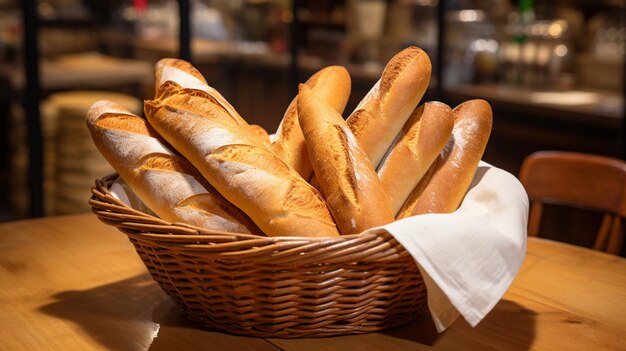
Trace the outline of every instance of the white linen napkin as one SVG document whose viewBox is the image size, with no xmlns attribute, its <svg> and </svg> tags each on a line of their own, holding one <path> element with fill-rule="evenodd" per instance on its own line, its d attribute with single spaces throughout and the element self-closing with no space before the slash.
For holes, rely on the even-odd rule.
<svg viewBox="0 0 626 351">
<path fill-rule="evenodd" d="M 120 176 L 111 184 L 109 190 L 112 196 L 121 201 L 130 207 L 134 209 L 156 217 L 159 217 L 145 205 Z"/>
<path fill-rule="evenodd" d="M 414 258 L 418 265 L 428 291 L 428 305 L 437 329 L 440 333 L 450 326 L 461 314 L 471 326 L 476 326 L 501 298 L 511 284 L 525 258 L 529 201 L 522 184 L 512 175 L 487 163 L 481 162 L 468 192 L 458 210 L 451 214 L 431 214 L 409 217 L 382 227 L 367 230 L 375 232 L 387 231 L 397 239 Z"/>
<path fill-rule="evenodd" d="M 381 227 L 371 229 L 365 232 L 389 232 L 415 259 L 422 275 L 428 292 L 428 306 L 438 331 L 442 332 L 456 320 L 460 313 L 471 326 L 476 326 L 501 298 L 512 282 L 525 257 L 528 213 L 529 204 L 527 195 L 521 183 L 512 175 L 485 162 L 481 162 L 468 192 L 458 210 L 451 214 L 428 214 L 403 219 Z M 112 195 L 139 210 L 148 210 L 125 184 L 118 179 L 111 188 Z"/>
</svg>

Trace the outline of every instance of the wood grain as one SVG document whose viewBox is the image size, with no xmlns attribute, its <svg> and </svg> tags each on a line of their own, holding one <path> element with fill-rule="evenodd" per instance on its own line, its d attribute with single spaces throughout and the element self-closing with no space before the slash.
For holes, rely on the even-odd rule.
<svg viewBox="0 0 626 351">
<path fill-rule="evenodd" d="M 244 338 L 202 330 L 183 319 L 179 312 L 152 280 L 127 238 L 115 229 L 101 223 L 91 214 L 15 222 L 0 225 L 0 329 L 0 349 L 5 350 L 169 350 L 173 348 L 193 350 L 200 347 L 215 350 L 278 350 L 263 339 Z"/>
<path fill-rule="evenodd" d="M 529 239 L 526 261 L 509 291 L 488 316 L 475 329 L 460 319 L 442 334 L 437 334 L 430 318 L 425 316 L 401 327 L 379 333 L 318 339 L 264 339 L 235 336 L 205 329 L 187 320 L 150 278 L 126 237 L 112 228 L 100 223 L 92 214 L 77 215 L 0 224 L 0 350 L 193 350 L 198 349 L 221 350 L 403 350 L 443 349 L 463 350 L 590 349 L 620 349 L 626 345 L 626 302 L 626 260 L 599 252 L 534 238 Z"/>
</svg>

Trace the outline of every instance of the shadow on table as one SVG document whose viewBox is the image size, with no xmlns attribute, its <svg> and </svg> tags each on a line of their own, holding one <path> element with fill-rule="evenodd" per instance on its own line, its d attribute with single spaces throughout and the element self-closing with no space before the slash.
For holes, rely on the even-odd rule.
<svg viewBox="0 0 626 351">
<path fill-rule="evenodd" d="M 529 350 L 535 337 L 536 313 L 514 302 L 502 299 L 494 308 L 474 329 L 461 317 L 448 329 L 439 335 L 432 320 L 428 314 L 402 326 L 382 332 L 382 334 L 411 341 L 429 346 L 438 346 L 448 349 L 482 349 L 489 348 L 513 350 Z"/>
<path fill-rule="evenodd" d="M 166 300 L 155 306 L 153 313 L 153 320 L 160 325 L 160 329 L 149 349 L 151 351 L 188 350 L 240 351 L 242 350 L 267 351 L 281 351 L 275 346 L 261 338 L 238 336 L 208 329 L 187 319 L 182 311 L 174 306 L 173 302 Z"/>
<path fill-rule="evenodd" d="M 512 301 L 502 300 L 475 329 L 460 319 L 442 334 L 438 334 L 432 321 L 428 314 L 400 327 L 372 334 L 314 339 L 271 339 L 271 342 L 263 339 L 236 336 L 209 330 L 186 319 L 184 315 L 160 289 L 146 273 L 119 281 L 85 290 L 61 292 L 52 297 L 57 300 L 40 308 L 43 313 L 72 322 L 80 327 L 85 335 L 91 338 L 108 350 L 194 350 L 199 349 L 222 350 L 242 350 L 275 351 L 280 349 L 297 350 L 304 346 L 313 346 L 320 350 L 341 350 L 348 349 L 374 350 L 391 345 L 403 350 L 420 350 L 431 346 L 448 349 L 481 349 L 490 348 L 514 350 L 528 350 L 535 337 L 535 313 Z"/>
<path fill-rule="evenodd" d="M 55 301 L 40 308 L 41 311 L 51 316 L 71 321 L 82 328 L 85 334 L 89 336 L 102 345 L 104 349 L 113 350 L 146 350 L 160 327 L 152 321 L 152 314 L 154 306 L 167 298 L 151 278 L 149 274 L 145 273 L 112 283 L 85 290 L 66 291 L 53 295 Z"/>
<path fill-rule="evenodd" d="M 242 350 L 275 351 L 280 350 L 263 339 L 234 336 L 206 329 L 185 318 L 184 314 L 161 290 L 147 273 L 119 281 L 85 290 L 66 291 L 53 295 L 55 301 L 40 308 L 43 313 L 72 322 L 81 328 L 82 334 L 100 344 L 102 349 L 117 351 L 146 350 Z M 85 346 L 77 340 L 76 345 Z"/>
</svg>

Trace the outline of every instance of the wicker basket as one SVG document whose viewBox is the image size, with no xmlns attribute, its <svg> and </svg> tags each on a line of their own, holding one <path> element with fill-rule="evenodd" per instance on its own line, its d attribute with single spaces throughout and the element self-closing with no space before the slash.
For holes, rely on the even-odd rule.
<svg viewBox="0 0 626 351">
<path fill-rule="evenodd" d="M 180 223 L 173 224 L 133 209 L 113 197 L 108 189 L 118 175 L 112 175 L 96 181 L 90 201 L 93 211 L 104 223 L 114 226 L 127 235 L 155 281 L 191 319 L 214 329 L 247 336 L 293 338 L 368 333 L 396 326 L 409 321 L 426 310 L 426 291 L 421 275 L 413 259 L 401 245 L 389 234 L 350 235 L 334 238 L 262 237 L 245 234 L 213 232 Z"/>
</svg>

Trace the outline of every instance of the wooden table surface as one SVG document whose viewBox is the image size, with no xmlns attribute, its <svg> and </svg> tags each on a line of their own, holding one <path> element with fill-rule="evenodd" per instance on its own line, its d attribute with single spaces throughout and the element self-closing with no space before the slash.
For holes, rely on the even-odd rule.
<svg viewBox="0 0 626 351">
<path fill-rule="evenodd" d="M 578 349 L 583 350 L 626 349 L 626 260 L 594 251 L 539 239 L 529 239 L 526 260 L 511 288 L 488 316 L 474 329 L 460 318 L 443 334 L 437 334 L 430 318 L 426 315 L 399 328 L 372 334 L 314 339 L 264 339 L 235 336 L 204 329 L 188 321 L 151 279 L 127 238 L 115 229 L 100 223 L 93 214 L 79 215 L 14 222 L 0 225 L 0 350 L 293 350 L 404 350 L 443 349 L 463 350 L 494 349 Z"/>
</svg>

